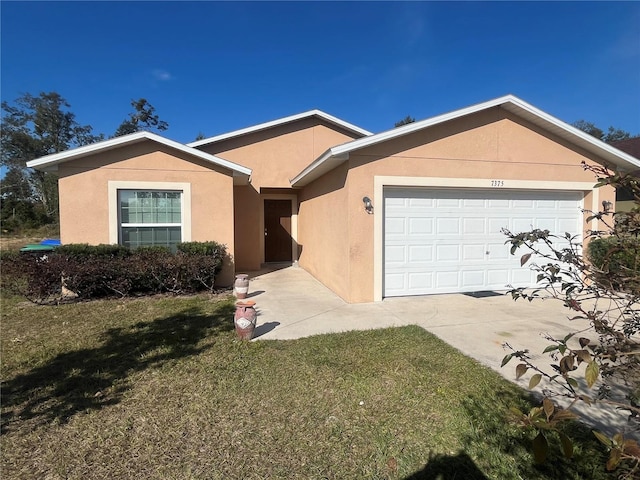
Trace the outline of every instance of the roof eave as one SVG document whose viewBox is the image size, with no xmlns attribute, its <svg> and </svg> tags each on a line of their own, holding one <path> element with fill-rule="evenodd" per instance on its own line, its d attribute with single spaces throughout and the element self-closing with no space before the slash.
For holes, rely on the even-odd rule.
<svg viewBox="0 0 640 480">
<path fill-rule="evenodd" d="M 241 136 L 294 122 L 303 119 L 316 116 L 326 121 L 342 128 L 346 129 L 363 136 L 370 136 L 372 133 L 355 125 L 316 109 L 305 112 L 289 116 L 241 129 L 236 130 L 186 144 L 188 146 L 194 148 Z"/>
<path fill-rule="evenodd" d="M 290 181 L 292 187 L 297 188 L 303 187 L 333 169 L 341 163 L 349 159 L 349 153 L 336 153 L 335 148 L 327 151 L 292 179 Z"/>
<path fill-rule="evenodd" d="M 212 164 L 218 166 L 225 168 L 233 172 L 233 173 L 250 177 L 253 170 L 243 166 L 187 146 L 178 142 L 173 141 L 149 132 L 139 132 L 129 135 L 115 138 L 100 142 L 53 154 L 47 156 L 32 160 L 26 163 L 27 167 L 49 172 L 58 170 L 58 165 L 64 162 L 130 145 L 146 140 L 150 140 L 188 154 Z"/>
<path fill-rule="evenodd" d="M 495 107 L 501 107 L 540 126 L 574 144 L 600 157 L 614 166 L 624 171 L 630 171 L 640 168 L 640 160 L 568 124 L 540 110 L 512 95 L 506 95 L 501 97 L 485 102 L 392 129 L 367 137 L 351 141 L 331 149 L 306 168 L 291 181 L 293 186 L 301 187 L 309 183 L 336 166 L 342 161 L 348 159 L 350 152 L 396 138 L 410 134 L 416 131 Z"/>
</svg>

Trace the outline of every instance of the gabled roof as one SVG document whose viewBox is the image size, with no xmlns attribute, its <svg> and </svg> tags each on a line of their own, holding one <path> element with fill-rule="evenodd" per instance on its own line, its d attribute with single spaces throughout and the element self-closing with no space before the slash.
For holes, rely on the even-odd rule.
<svg viewBox="0 0 640 480">
<path fill-rule="evenodd" d="M 348 159 L 350 152 L 366 147 L 407 135 L 411 133 L 495 107 L 500 107 L 587 151 L 620 168 L 628 170 L 640 168 L 640 161 L 632 156 L 607 144 L 584 132 L 540 110 L 512 95 L 507 95 L 502 97 L 441 115 L 399 127 L 333 147 L 327 151 L 291 180 L 292 186 L 299 187 L 304 186 L 337 166 Z"/>
<path fill-rule="evenodd" d="M 232 171 L 234 177 L 243 177 L 248 181 L 252 171 L 248 168 L 168 139 L 150 132 L 143 131 L 118 137 L 88 145 L 53 154 L 32 160 L 27 162 L 27 167 L 33 168 L 44 171 L 56 171 L 59 164 L 86 156 L 99 153 L 148 140 L 164 145 L 182 152 L 214 165 L 223 167 Z"/>
<path fill-rule="evenodd" d="M 226 133 L 205 139 L 195 141 L 186 145 L 192 147 L 196 147 L 209 144 L 223 140 L 275 127 L 307 118 L 315 116 L 328 122 L 355 133 L 360 136 L 368 136 L 373 134 L 368 131 L 316 109 L 260 124 Z"/>
</svg>

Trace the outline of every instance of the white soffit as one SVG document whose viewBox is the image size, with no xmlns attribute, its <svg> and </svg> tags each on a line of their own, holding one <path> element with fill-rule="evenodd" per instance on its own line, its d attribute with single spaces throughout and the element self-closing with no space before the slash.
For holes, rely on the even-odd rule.
<svg viewBox="0 0 640 480">
<path fill-rule="evenodd" d="M 215 165 L 230 169 L 233 173 L 234 177 L 250 177 L 252 171 L 248 168 L 221 158 L 201 151 L 171 140 L 150 132 L 143 131 L 128 135 L 117 137 L 107 140 L 53 154 L 32 160 L 26 163 L 27 167 L 33 168 L 44 171 L 56 171 L 59 164 L 89 155 L 95 154 L 148 140 L 170 147 Z"/>
<path fill-rule="evenodd" d="M 192 147 L 196 147 L 213 143 L 235 137 L 259 131 L 293 122 L 310 117 L 316 116 L 328 122 L 363 136 L 369 136 L 373 133 L 363 129 L 319 110 L 316 109 L 264 123 L 241 129 L 229 132 L 212 137 L 192 142 L 186 145 Z"/>
<path fill-rule="evenodd" d="M 409 134 L 413 132 L 495 107 L 500 107 L 561 138 L 587 151 L 596 155 L 613 165 L 622 169 L 629 170 L 640 168 L 640 160 L 607 144 L 580 130 L 540 110 L 512 95 L 507 95 L 502 97 L 424 120 L 412 123 L 376 134 L 339 145 L 328 150 L 290 181 L 293 187 L 301 187 L 318 178 L 349 158 L 349 152 Z"/>
</svg>

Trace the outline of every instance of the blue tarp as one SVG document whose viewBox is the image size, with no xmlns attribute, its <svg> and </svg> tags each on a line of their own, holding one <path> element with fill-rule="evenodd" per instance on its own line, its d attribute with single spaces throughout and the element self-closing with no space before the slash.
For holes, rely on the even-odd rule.
<svg viewBox="0 0 640 480">
<path fill-rule="evenodd" d="M 45 239 L 40 242 L 41 245 L 60 246 L 61 245 L 61 241 L 58 239 Z"/>
</svg>

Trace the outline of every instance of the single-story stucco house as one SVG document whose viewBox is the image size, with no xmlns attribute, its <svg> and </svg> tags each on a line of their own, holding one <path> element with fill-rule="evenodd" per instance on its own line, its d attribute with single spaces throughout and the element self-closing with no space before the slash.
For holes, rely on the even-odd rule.
<svg viewBox="0 0 640 480">
<path fill-rule="evenodd" d="M 375 134 L 318 110 L 314 110 L 183 145 L 153 133 L 139 132 L 36 159 L 26 165 L 59 175 L 61 243 L 120 243 L 131 246 L 214 240 L 227 245 L 231 260 L 220 276 L 220 285 L 230 285 L 236 273 L 256 270 L 268 262 L 296 262 L 346 301 L 352 303 L 378 301 L 386 297 L 506 289 L 506 285 L 524 286 L 533 283 L 532 274 L 510 255 L 501 228 L 525 232 L 533 227 L 581 235 L 587 227 L 582 209 L 600 210 L 603 201 L 615 202 L 615 192 L 610 188 L 594 189 L 594 174 L 584 171 L 580 162 L 603 164 L 630 171 L 640 168 L 640 160 L 596 139 L 513 96 L 507 96 Z"/>
</svg>

